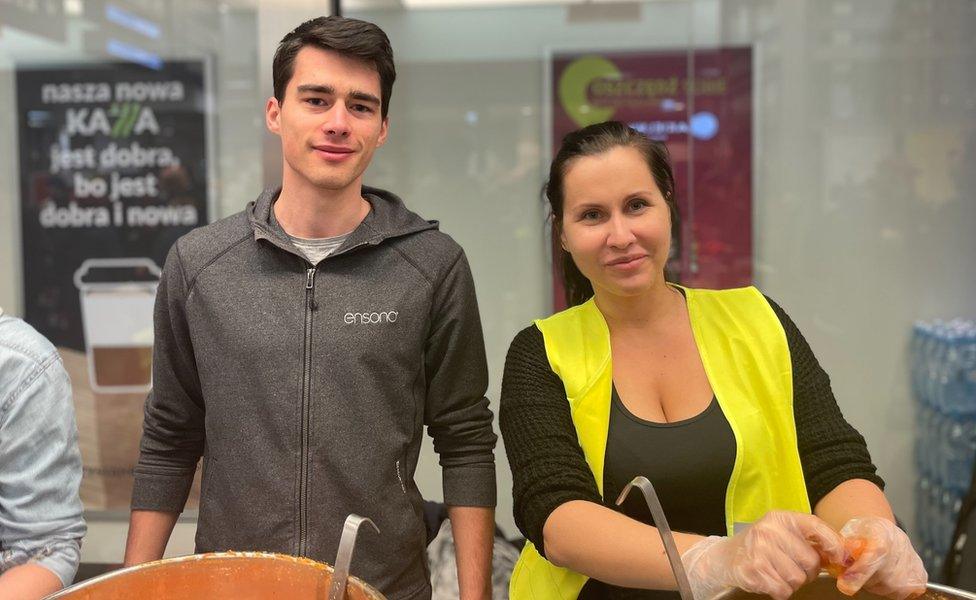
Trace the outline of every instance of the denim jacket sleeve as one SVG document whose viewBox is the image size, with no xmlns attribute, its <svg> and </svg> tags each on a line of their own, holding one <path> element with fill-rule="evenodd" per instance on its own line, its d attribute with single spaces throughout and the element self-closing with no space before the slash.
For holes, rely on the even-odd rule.
<svg viewBox="0 0 976 600">
<path fill-rule="evenodd" d="M 64 585 L 70 584 L 76 573 L 80 557 L 80 542 L 86 531 L 79 494 L 82 467 L 69 378 L 54 347 L 23 321 L 0 314 L 0 572 L 27 562 L 35 562 L 55 573 Z"/>
</svg>

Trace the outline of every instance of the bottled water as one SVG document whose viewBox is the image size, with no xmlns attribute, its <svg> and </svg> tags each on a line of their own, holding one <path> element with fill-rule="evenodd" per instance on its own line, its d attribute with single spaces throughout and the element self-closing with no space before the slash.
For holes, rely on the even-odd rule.
<svg viewBox="0 0 976 600">
<path fill-rule="evenodd" d="M 971 484 L 976 457 L 976 322 L 959 319 L 948 321 L 915 322 L 909 349 L 911 365 L 909 371 L 916 409 L 915 460 L 918 477 L 916 488 L 916 541 L 923 561 L 933 579 L 940 573 L 955 527 L 962 500 Z"/>
<path fill-rule="evenodd" d="M 920 479 L 916 487 L 916 503 L 915 522 L 920 525 L 928 520 L 931 509 L 931 502 L 932 486 L 931 481 L 923 475 Z M 932 536 L 931 528 L 925 527 L 918 528 L 919 546 L 926 548 L 931 548 Z"/>
<path fill-rule="evenodd" d="M 945 475 L 944 482 L 947 489 L 963 494 L 968 490 L 973 471 L 973 463 L 975 456 L 973 450 L 973 433 L 975 424 L 971 419 L 963 417 L 946 419 L 947 429 L 945 440 Z"/>
</svg>

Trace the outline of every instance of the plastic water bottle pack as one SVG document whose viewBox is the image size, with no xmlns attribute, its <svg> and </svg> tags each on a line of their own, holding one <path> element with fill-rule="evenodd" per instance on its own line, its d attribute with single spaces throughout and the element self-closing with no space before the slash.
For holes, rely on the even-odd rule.
<svg viewBox="0 0 976 600">
<path fill-rule="evenodd" d="M 930 575 L 935 579 L 939 574 L 950 543 L 961 504 L 972 480 L 976 449 L 976 321 L 956 319 L 948 321 L 916 322 L 911 345 L 911 368 L 912 386 L 916 403 L 916 424 L 915 454 L 918 479 L 916 486 L 916 540 Z"/>
</svg>

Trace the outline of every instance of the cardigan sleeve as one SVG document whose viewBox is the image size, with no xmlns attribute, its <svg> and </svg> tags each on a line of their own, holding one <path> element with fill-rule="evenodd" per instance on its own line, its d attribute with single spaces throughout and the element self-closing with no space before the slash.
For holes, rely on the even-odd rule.
<svg viewBox="0 0 976 600">
<path fill-rule="evenodd" d="M 832 391 L 829 378 L 819 363 L 801 332 L 782 308 L 768 297 L 766 299 L 779 319 L 785 332 L 791 357 L 793 375 L 794 411 L 800 458 L 811 507 L 815 507 L 820 500 L 840 484 L 851 479 L 865 479 L 884 489 L 884 481 L 878 476 L 863 436 L 845 420 Z"/>
<path fill-rule="evenodd" d="M 574 499 L 603 504 L 593 475 L 586 462 L 577 437 L 563 383 L 550 367 L 546 353 L 542 333 L 533 325 L 518 333 L 511 344 L 506 359 L 500 401 L 499 424 L 513 477 L 514 519 L 520 531 L 544 557 L 543 527 L 550 514 L 561 505 Z"/>
</svg>

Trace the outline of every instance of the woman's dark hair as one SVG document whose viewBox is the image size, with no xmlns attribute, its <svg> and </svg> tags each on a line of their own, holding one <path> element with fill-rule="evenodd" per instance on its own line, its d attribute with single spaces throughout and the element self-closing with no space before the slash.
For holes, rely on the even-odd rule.
<svg viewBox="0 0 976 600">
<path fill-rule="evenodd" d="M 554 254 L 554 266 L 560 270 L 568 306 L 576 306 L 588 300 L 593 294 L 592 284 L 579 270 L 570 254 L 554 241 L 559 239 L 563 224 L 564 180 L 569 163 L 578 158 L 599 155 L 618 147 L 629 147 L 637 149 L 644 158 L 652 175 L 668 206 L 671 219 L 671 234 L 672 244 L 679 243 L 680 225 L 675 195 L 675 182 L 667 148 L 662 142 L 655 141 L 622 123 L 615 121 L 607 121 L 580 129 L 566 135 L 551 165 L 548 180 L 543 189 L 550 206 Z M 666 278 L 671 279 L 667 272 Z"/>
<path fill-rule="evenodd" d="M 287 85 L 292 77 L 295 58 L 302 48 L 308 46 L 334 51 L 343 56 L 364 61 L 372 65 L 379 74 L 381 87 L 381 116 L 386 119 L 396 74 L 391 44 L 385 32 L 373 23 L 355 19 L 336 16 L 320 17 L 304 22 L 284 37 L 279 44 L 274 57 L 272 69 L 274 94 L 279 103 L 283 102 Z"/>
</svg>

